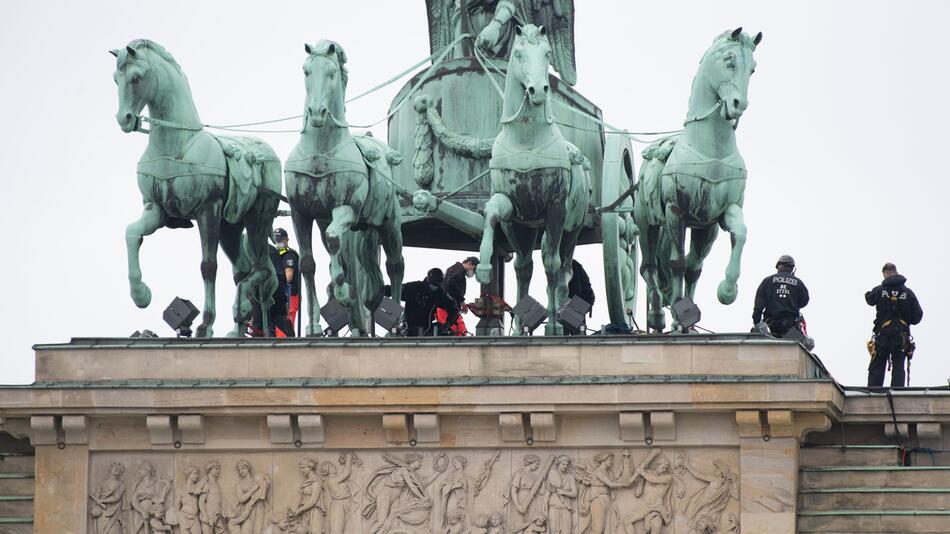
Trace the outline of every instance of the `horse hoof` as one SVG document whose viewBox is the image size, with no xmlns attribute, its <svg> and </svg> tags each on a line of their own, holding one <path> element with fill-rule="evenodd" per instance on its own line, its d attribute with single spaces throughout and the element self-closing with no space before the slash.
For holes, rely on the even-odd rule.
<svg viewBox="0 0 950 534">
<path fill-rule="evenodd" d="M 233 329 L 227 334 L 227 337 L 232 338 L 243 337 L 244 331 L 243 333 L 242 325 L 235 325 Z"/>
<path fill-rule="evenodd" d="M 479 283 L 484 284 L 489 284 L 492 280 L 492 267 L 488 265 L 481 264 L 476 267 L 476 279 Z"/>
<path fill-rule="evenodd" d="M 320 324 L 315 325 L 311 324 L 306 327 L 306 337 L 323 337 L 324 333 L 322 328 Z"/>
<path fill-rule="evenodd" d="M 152 295 L 149 287 L 145 283 L 141 283 L 131 288 L 131 297 L 136 306 L 140 308 L 145 308 L 149 306 L 151 301 Z"/>
<path fill-rule="evenodd" d="M 199 338 L 213 337 L 213 330 L 211 326 L 200 325 L 196 328 L 195 337 Z"/>
<path fill-rule="evenodd" d="M 717 297 L 720 303 L 726 305 L 732 304 L 736 300 L 738 292 L 738 288 L 736 283 L 725 280 L 718 285 Z"/>
</svg>

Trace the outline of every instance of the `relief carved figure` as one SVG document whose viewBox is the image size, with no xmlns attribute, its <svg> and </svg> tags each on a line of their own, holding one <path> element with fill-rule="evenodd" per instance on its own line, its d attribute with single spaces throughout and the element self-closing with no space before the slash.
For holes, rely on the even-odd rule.
<svg viewBox="0 0 950 534">
<path fill-rule="evenodd" d="M 500 457 L 500 451 L 496 451 L 494 455 L 486 462 L 476 478 L 467 473 L 468 459 L 463 456 L 454 456 L 450 463 L 451 468 L 433 484 L 433 500 L 436 506 L 433 512 L 433 523 L 434 531 L 440 532 L 448 528 L 450 516 L 455 512 L 459 517 L 459 527 L 464 531 L 470 528 L 473 524 L 475 511 L 474 502 L 488 482 L 493 467 Z"/>
<path fill-rule="evenodd" d="M 555 461 L 555 468 L 547 476 L 545 489 L 548 495 L 547 504 L 547 514 L 548 530 L 553 534 L 574 534 L 573 519 L 576 499 L 578 495 L 576 480 L 571 470 L 571 461 L 567 455 L 559 455 Z"/>
<path fill-rule="evenodd" d="M 201 484 L 198 499 L 198 520 L 201 524 L 201 534 L 224 534 L 227 530 L 227 523 L 224 516 L 224 495 L 221 491 L 221 484 L 218 483 L 218 479 L 221 475 L 221 464 L 217 462 L 209 462 L 205 467 L 205 477 Z"/>
<path fill-rule="evenodd" d="M 487 534 L 489 526 L 489 514 L 481 513 L 476 516 L 471 527 L 466 532 L 466 534 Z"/>
<path fill-rule="evenodd" d="M 504 518 L 504 514 L 500 512 L 495 512 L 490 516 L 489 520 L 487 534 L 506 534 Z"/>
<path fill-rule="evenodd" d="M 426 491 L 429 485 L 446 470 L 445 454 L 440 454 L 434 461 L 435 476 L 427 479 L 419 473 L 423 460 L 422 454 L 411 453 L 402 458 L 394 454 L 384 453 L 383 458 L 387 464 L 374 471 L 365 489 L 366 503 L 363 512 L 363 518 L 374 518 L 369 529 L 370 534 L 384 534 L 399 523 L 416 527 L 428 521 L 433 504 Z"/>
<path fill-rule="evenodd" d="M 468 464 L 467 458 L 460 456 L 454 456 L 450 463 L 451 469 L 447 471 L 444 477 L 434 484 L 434 499 L 436 507 L 433 513 L 433 521 L 436 532 L 441 532 L 449 526 L 449 515 L 458 515 L 460 527 L 464 527 L 471 523 L 471 515 L 474 508 L 474 492 L 476 484 L 475 478 L 469 475 L 465 470 Z"/>
<path fill-rule="evenodd" d="M 536 514 L 531 520 L 520 526 L 511 532 L 511 534 L 543 534 L 547 533 L 548 528 L 546 515 L 542 514 Z"/>
<path fill-rule="evenodd" d="M 236 469 L 239 479 L 235 486 L 237 502 L 236 507 L 229 516 L 229 528 L 233 534 L 260 534 L 264 528 L 267 504 L 267 494 L 270 482 L 266 474 L 255 478 L 251 464 L 245 460 L 239 460 L 236 465 Z"/>
<path fill-rule="evenodd" d="M 705 528 L 706 524 L 713 525 L 718 530 L 720 516 L 729 503 L 730 499 L 739 500 L 737 477 L 723 460 L 719 459 L 713 461 L 713 474 L 709 475 L 701 472 L 690 465 L 685 451 L 681 451 L 677 456 L 676 470 L 683 475 L 688 474 L 705 485 L 688 498 L 684 513 L 695 531 L 704 532 L 699 527 Z"/>
<path fill-rule="evenodd" d="M 328 461 L 324 461 L 320 466 L 320 475 L 323 479 L 324 491 L 327 500 L 325 534 L 344 534 L 346 527 L 351 515 L 353 500 L 358 490 L 356 483 L 350 480 L 353 466 L 361 466 L 363 461 L 354 453 L 341 453 L 339 458 L 340 468 Z"/>
<path fill-rule="evenodd" d="M 205 477 L 201 484 L 198 500 L 199 518 L 202 534 L 224 534 L 227 530 L 226 519 L 223 513 L 223 494 L 218 480 L 221 473 L 221 467 L 219 462 L 213 461 L 207 464 L 205 468 Z"/>
<path fill-rule="evenodd" d="M 462 534 L 464 531 L 464 526 L 462 522 L 462 515 L 460 511 L 456 509 L 452 509 L 447 515 L 445 528 L 440 532 L 443 534 Z"/>
<path fill-rule="evenodd" d="M 138 469 L 139 480 L 133 486 L 130 492 L 131 519 L 131 534 L 151 534 L 158 532 L 166 531 L 163 517 L 165 508 L 164 503 L 171 486 L 169 482 L 156 476 L 155 467 L 148 461 L 142 461 Z"/>
<path fill-rule="evenodd" d="M 298 465 L 304 479 L 300 486 L 299 493 L 295 503 L 290 508 L 287 514 L 288 518 L 295 526 L 295 532 L 302 534 L 323 534 L 325 526 L 325 520 L 327 513 L 323 482 L 317 473 L 317 463 L 309 458 L 303 458 Z"/>
<path fill-rule="evenodd" d="M 740 534 L 739 518 L 737 514 L 733 512 L 730 512 L 726 514 L 725 520 L 726 524 L 724 534 Z"/>
<path fill-rule="evenodd" d="M 179 528 L 180 534 L 202 534 L 201 524 L 199 520 L 200 511 L 199 502 L 202 494 L 203 486 L 200 482 L 200 472 L 199 468 L 193 465 L 188 465 L 186 472 L 186 477 L 184 488 L 180 488 L 177 492 L 177 501 Z"/>
<path fill-rule="evenodd" d="M 506 497 L 510 524 L 516 526 L 521 525 L 529 521 L 538 514 L 542 512 L 543 499 L 536 499 L 546 476 L 554 460 L 554 456 L 550 457 L 540 471 L 542 476 L 538 475 L 541 462 L 540 457 L 534 454 L 528 454 L 523 459 L 524 466 L 513 474 L 511 479 Z"/>
<path fill-rule="evenodd" d="M 630 453 L 626 449 L 623 453 L 623 462 L 622 471 L 618 474 L 614 469 L 615 453 L 603 452 L 594 456 L 592 464 L 589 468 L 577 467 L 578 479 L 582 484 L 579 495 L 580 534 L 605 534 L 608 530 L 608 525 L 615 525 L 618 519 L 616 510 L 613 504 L 613 490 L 625 487 L 624 480 L 629 475 Z"/>
<path fill-rule="evenodd" d="M 90 514 L 93 519 L 93 534 L 124 534 L 126 522 L 123 507 L 125 496 L 126 487 L 121 478 L 125 471 L 125 465 L 119 462 L 113 462 L 109 468 L 109 477 L 101 481 L 96 490 L 89 498 L 93 501 L 90 505 Z"/>
<path fill-rule="evenodd" d="M 672 497 L 674 486 L 676 482 L 671 471 L 671 464 L 668 458 L 661 456 L 661 449 L 653 449 L 643 463 L 642 461 L 630 476 L 629 484 L 633 486 L 634 495 L 637 499 L 637 507 L 632 511 L 623 515 L 620 520 L 628 532 L 633 531 L 634 525 L 641 522 L 644 534 L 660 534 L 664 525 L 672 525 L 673 513 Z"/>
</svg>

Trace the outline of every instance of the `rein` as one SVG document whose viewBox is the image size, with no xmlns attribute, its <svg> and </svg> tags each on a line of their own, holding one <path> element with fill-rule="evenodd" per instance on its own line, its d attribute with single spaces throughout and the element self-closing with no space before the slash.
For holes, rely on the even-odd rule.
<svg viewBox="0 0 950 534">
<path fill-rule="evenodd" d="M 143 122 L 156 126 L 188 131 L 202 131 L 205 125 L 188 125 L 141 115 L 135 118 L 137 119 L 135 131 L 148 134 L 151 131 L 142 127 Z"/>
</svg>

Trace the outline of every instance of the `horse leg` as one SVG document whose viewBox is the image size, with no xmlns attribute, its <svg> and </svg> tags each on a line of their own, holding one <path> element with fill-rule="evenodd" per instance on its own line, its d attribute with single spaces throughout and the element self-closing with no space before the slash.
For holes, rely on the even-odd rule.
<svg viewBox="0 0 950 534">
<path fill-rule="evenodd" d="M 545 335 L 563 335 L 563 329 L 556 319 L 557 311 L 560 307 L 559 274 L 563 263 L 560 254 L 563 235 L 564 211 L 550 206 L 545 215 L 545 231 L 543 235 L 541 245 L 542 261 L 547 281 L 547 304 L 548 318 L 545 330 Z M 564 294 L 566 295 L 566 285 Z"/>
<path fill-rule="evenodd" d="M 145 308 L 151 303 L 151 292 L 149 288 L 142 280 L 142 275 L 139 258 L 139 252 L 145 236 L 150 235 L 163 226 L 165 217 L 163 212 L 159 206 L 152 202 L 147 202 L 139 219 L 127 226 L 126 233 L 126 241 L 128 257 L 128 276 L 130 284 L 130 291 L 132 299 L 138 308 Z"/>
<path fill-rule="evenodd" d="M 220 246 L 232 265 L 233 273 L 233 280 L 235 284 L 239 283 L 248 273 L 241 272 L 238 263 L 239 259 L 241 234 L 244 229 L 239 225 L 234 225 L 227 222 L 228 221 L 221 220 L 219 225 L 220 231 L 219 235 L 220 239 Z"/>
<path fill-rule="evenodd" d="M 676 208 L 671 204 L 666 204 L 664 223 L 667 235 L 670 240 L 670 269 L 672 273 L 672 288 L 670 305 L 678 302 L 683 296 L 684 277 L 686 268 L 685 259 L 685 233 L 686 229 Z"/>
<path fill-rule="evenodd" d="M 736 204 L 731 204 L 726 208 L 721 223 L 724 229 L 731 234 L 732 248 L 729 262 L 726 269 L 725 278 L 718 287 L 717 296 L 720 303 L 728 305 L 735 301 L 738 293 L 737 281 L 740 275 L 740 265 L 742 253 L 746 239 L 747 231 L 741 207 Z"/>
<path fill-rule="evenodd" d="M 533 271 L 533 252 L 537 237 L 538 229 L 522 225 L 518 225 L 508 222 L 504 222 L 500 224 L 508 240 L 511 247 L 515 252 L 513 263 L 516 276 L 516 293 L 518 302 L 528 294 Z M 515 316 L 513 328 L 514 334 L 520 336 L 522 332 L 522 323 L 519 317 Z"/>
<path fill-rule="evenodd" d="M 684 276 L 685 286 L 685 293 L 693 301 L 695 292 L 702 269 L 704 260 L 709 254 L 718 234 L 718 228 L 715 224 L 707 227 L 692 229 L 690 240 L 690 251 L 686 258 L 686 268 Z"/>
<path fill-rule="evenodd" d="M 480 262 L 476 269 L 476 278 L 480 284 L 489 284 L 492 279 L 492 259 L 495 227 L 498 222 L 508 221 L 512 216 L 514 209 L 511 201 L 506 195 L 499 193 L 493 193 L 489 200 L 485 203 L 484 212 L 485 221 L 480 248 Z"/>
<path fill-rule="evenodd" d="M 348 256 L 349 262 L 346 270 L 349 274 L 350 282 L 356 296 L 354 303 L 354 313 L 359 319 L 359 329 L 362 334 L 369 336 L 373 335 L 375 326 L 373 315 L 375 300 L 381 292 L 383 284 L 382 273 L 380 267 L 380 240 L 378 228 L 369 228 L 362 231 L 352 231 L 350 237 L 352 253 Z"/>
<path fill-rule="evenodd" d="M 330 255 L 330 268 L 331 284 L 333 288 L 333 296 L 340 304 L 351 309 L 351 317 L 353 313 L 352 306 L 354 302 L 351 292 L 352 288 L 347 281 L 347 275 L 345 265 L 345 256 L 354 252 L 351 248 L 352 226 L 356 218 L 352 206 L 337 206 L 332 211 L 332 220 L 326 231 L 326 238 L 327 248 Z"/>
<path fill-rule="evenodd" d="M 249 319 L 252 306 L 260 306 L 262 321 L 262 327 L 265 332 L 269 332 L 269 309 L 272 298 L 272 294 L 264 294 L 262 290 L 269 278 L 276 280 L 276 276 L 269 257 L 268 246 L 268 237 L 271 231 L 271 223 L 266 225 L 258 224 L 246 224 L 246 242 L 242 243 L 241 252 L 246 258 L 249 265 L 249 274 L 238 283 L 233 309 L 234 328 L 227 336 L 232 337 L 239 337 L 243 334 L 245 322 Z"/>
<path fill-rule="evenodd" d="M 646 284 L 647 302 L 647 329 L 654 332 L 662 332 L 665 328 L 665 314 L 663 310 L 658 277 L 659 264 L 657 254 L 660 226 L 645 225 L 646 230 L 639 235 L 641 255 L 642 259 L 640 269 L 640 273 Z"/>
<path fill-rule="evenodd" d="M 201 323 L 197 328 L 195 333 L 196 337 L 213 337 L 213 325 L 216 313 L 215 298 L 215 285 L 217 269 L 216 261 L 220 236 L 221 209 L 222 203 L 218 201 L 207 204 L 197 215 L 196 219 L 200 237 L 202 252 L 202 261 L 200 267 L 201 274 L 204 286 L 204 306 Z"/>
<path fill-rule="evenodd" d="M 401 295 L 401 287 L 404 274 L 404 259 L 402 254 L 403 240 L 399 220 L 394 216 L 386 219 L 383 226 L 380 230 L 381 243 L 386 256 L 386 268 L 391 288 L 391 297 L 394 301 L 399 302 Z"/>
<path fill-rule="evenodd" d="M 300 251 L 300 272 L 304 280 L 308 321 L 305 330 L 306 337 L 317 337 L 322 336 L 323 331 L 320 323 L 319 304 L 315 286 L 315 276 L 316 266 L 314 258 L 312 244 L 313 218 L 309 215 L 304 214 L 302 210 L 296 209 L 291 211 L 292 220 Z"/>
<path fill-rule="evenodd" d="M 568 287 L 573 275 L 573 255 L 575 251 L 578 237 L 581 229 L 579 228 L 571 231 L 565 231 L 562 236 L 560 248 L 561 266 L 558 275 L 558 284 L 557 288 L 558 299 L 561 305 L 565 304 L 569 300 L 568 293 Z"/>
</svg>

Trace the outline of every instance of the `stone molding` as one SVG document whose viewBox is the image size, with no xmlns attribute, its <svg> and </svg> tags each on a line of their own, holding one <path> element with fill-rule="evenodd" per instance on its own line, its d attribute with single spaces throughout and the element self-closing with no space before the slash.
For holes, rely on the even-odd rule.
<svg viewBox="0 0 950 534">
<path fill-rule="evenodd" d="M 791 410 L 736 410 L 736 421 L 741 438 L 761 437 L 764 441 L 774 437 L 779 438 L 789 437 L 801 441 L 810 432 L 827 430 L 831 425 L 831 420 L 827 415 L 817 412 L 798 412 Z"/>
<path fill-rule="evenodd" d="M 150 438 L 151 445 L 172 445 L 174 441 L 174 433 L 172 425 L 171 416 L 167 415 L 146 415 L 146 426 L 149 432 Z"/>
</svg>

